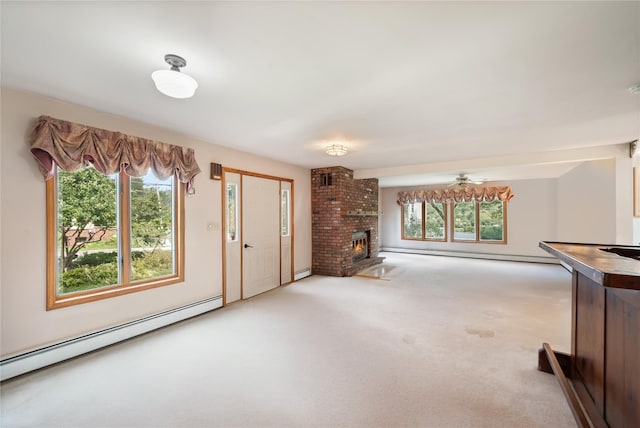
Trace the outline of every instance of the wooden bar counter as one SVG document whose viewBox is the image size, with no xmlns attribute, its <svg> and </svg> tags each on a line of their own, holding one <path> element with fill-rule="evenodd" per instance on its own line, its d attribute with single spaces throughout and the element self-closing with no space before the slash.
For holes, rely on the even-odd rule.
<svg viewBox="0 0 640 428">
<path fill-rule="evenodd" d="M 541 242 L 539 246 L 572 268 L 572 332 L 571 355 L 553 352 L 548 344 L 544 344 L 539 356 L 539 369 L 556 374 L 576 420 L 579 426 L 587 426 L 621 428 L 640 427 L 640 247 L 550 242 Z"/>
</svg>

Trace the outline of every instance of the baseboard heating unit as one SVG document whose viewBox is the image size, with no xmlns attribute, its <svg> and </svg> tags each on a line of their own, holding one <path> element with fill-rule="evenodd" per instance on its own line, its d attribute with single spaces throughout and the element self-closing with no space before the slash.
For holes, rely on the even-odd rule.
<svg viewBox="0 0 640 428">
<path fill-rule="evenodd" d="M 166 311 L 116 326 L 88 334 L 62 342 L 0 360 L 0 382 L 16 376 L 51 365 L 122 341 L 201 314 L 222 307 L 222 297 L 218 296 Z"/>
<path fill-rule="evenodd" d="M 306 268 L 299 271 L 296 271 L 294 277 L 294 281 L 296 281 L 302 279 L 311 275 L 311 270 L 310 268 Z"/>
<path fill-rule="evenodd" d="M 379 250 L 382 252 L 388 252 L 416 254 L 456 257 L 495 260 L 525 262 L 551 264 L 559 264 L 558 260 L 551 257 L 522 255 L 500 254 L 482 253 L 455 251 L 418 249 L 383 247 Z"/>
</svg>

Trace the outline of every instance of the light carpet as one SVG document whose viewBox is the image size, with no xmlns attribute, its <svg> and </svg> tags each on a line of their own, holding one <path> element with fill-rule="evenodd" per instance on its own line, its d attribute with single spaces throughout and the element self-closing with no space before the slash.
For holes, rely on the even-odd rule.
<svg viewBox="0 0 640 428">
<path fill-rule="evenodd" d="M 546 340 L 556 349 L 568 351 L 570 342 L 570 274 L 560 266 L 418 255 L 387 253 L 382 274 L 341 278 L 313 276 L 248 300 L 1 384 L 1 427 L 453 427 L 574 427 L 575 423 L 554 376 L 536 371 L 537 349 Z"/>
</svg>

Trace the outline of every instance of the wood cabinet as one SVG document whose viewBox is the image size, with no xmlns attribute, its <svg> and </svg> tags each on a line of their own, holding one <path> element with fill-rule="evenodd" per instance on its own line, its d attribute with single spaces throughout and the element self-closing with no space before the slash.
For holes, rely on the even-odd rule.
<svg viewBox="0 0 640 428">
<path fill-rule="evenodd" d="M 580 404 L 577 409 L 572 409 L 579 425 L 590 424 L 594 426 L 627 427 L 640 427 L 640 261 L 632 256 L 636 252 L 640 257 L 640 247 L 623 247 L 628 257 L 605 251 L 613 246 L 543 242 L 539 246 L 572 267 L 572 344 L 571 355 L 555 354 L 559 361 L 564 361 L 565 370 L 555 374 L 568 377 L 572 387 L 565 393 L 572 408 L 577 400 Z"/>
</svg>

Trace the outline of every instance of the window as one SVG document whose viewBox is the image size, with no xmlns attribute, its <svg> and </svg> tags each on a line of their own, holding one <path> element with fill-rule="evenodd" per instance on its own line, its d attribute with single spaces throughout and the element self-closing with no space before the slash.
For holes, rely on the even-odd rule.
<svg viewBox="0 0 640 428">
<path fill-rule="evenodd" d="M 183 281 L 183 186 L 173 177 L 162 181 L 150 172 L 142 177 L 134 178 L 123 174 L 103 175 L 92 167 L 87 167 L 71 172 L 57 169 L 54 179 L 47 181 L 47 219 L 48 245 L 47 310 L 110 297 Z"/>
<path fill-rule="evenodd" d="M 415 202 L 402 204 L 402 239 L 441 241 L 476 243 L 496 243 L 507 244 L 506 233 L 506 203 L 498 200 L 490 202 L 452 202 L 448 203 L 426 202 Z"/>
<path fill-rule="evenodd" d="M 320 176 L 320 186 L 331 186 L 332 184 L 332 174 L 330 173 L 321 173 Z"/>
<path fill-rule="evenodd" d="M 423 216 L 423 204 L 419 202 L 417 203 L 404 204 L 403 217 L 403 239 L 422 239 L 423 235 L 422 232 L 424 228 L 422 220 Z"/>
<path fill-rule="evenodd" d="M 457 203 L 454 203 L 453 216 L 453 240 L 472 241 L 476 241 L 476 223 L 475 202 L 461 202 Z"/>
<path fill-rule="evenodd" d="M 430 202 L 425 204 L 425 214 L 426 218 L 425 223 L 425 238 L 429 240 L 435 240 L 446 241 L 446 206 L 444 203 Z"/>
<path fill-rule="evenodd" d="M 281 189 L 281 217 L 280 215 L 281 222 L 281 236 L 286 237 L 290 234 L 289 230 L 290 226 L 289 214 L 290 196 L 290 189 Z"/>
<path fill-rule="evenodd" d="M 227 183 L 226 187 L 227 195 L 227 213 L 226 218 L 227 242 L 234 242 L 239 239 L 237 235 L 238 215 L 238 183 Z"/>
<path fill-rule="evenodd" d="M 497 200 L 490 202 L 463 202 L 454 204 L 454 235 L 453 240 L 457 241 L 489 243 L 501 243 L 506 244 L 506 203 Z"/>
<path fill-rule="evenodd" d="M 505 241 L 505 217 L 504 212 L 506 205 L 500 201 L 496 201 L 490 202 L 478 202 L 479 216 L 480 241 L 487 241 L 500 242 Z"/>
</svg>

